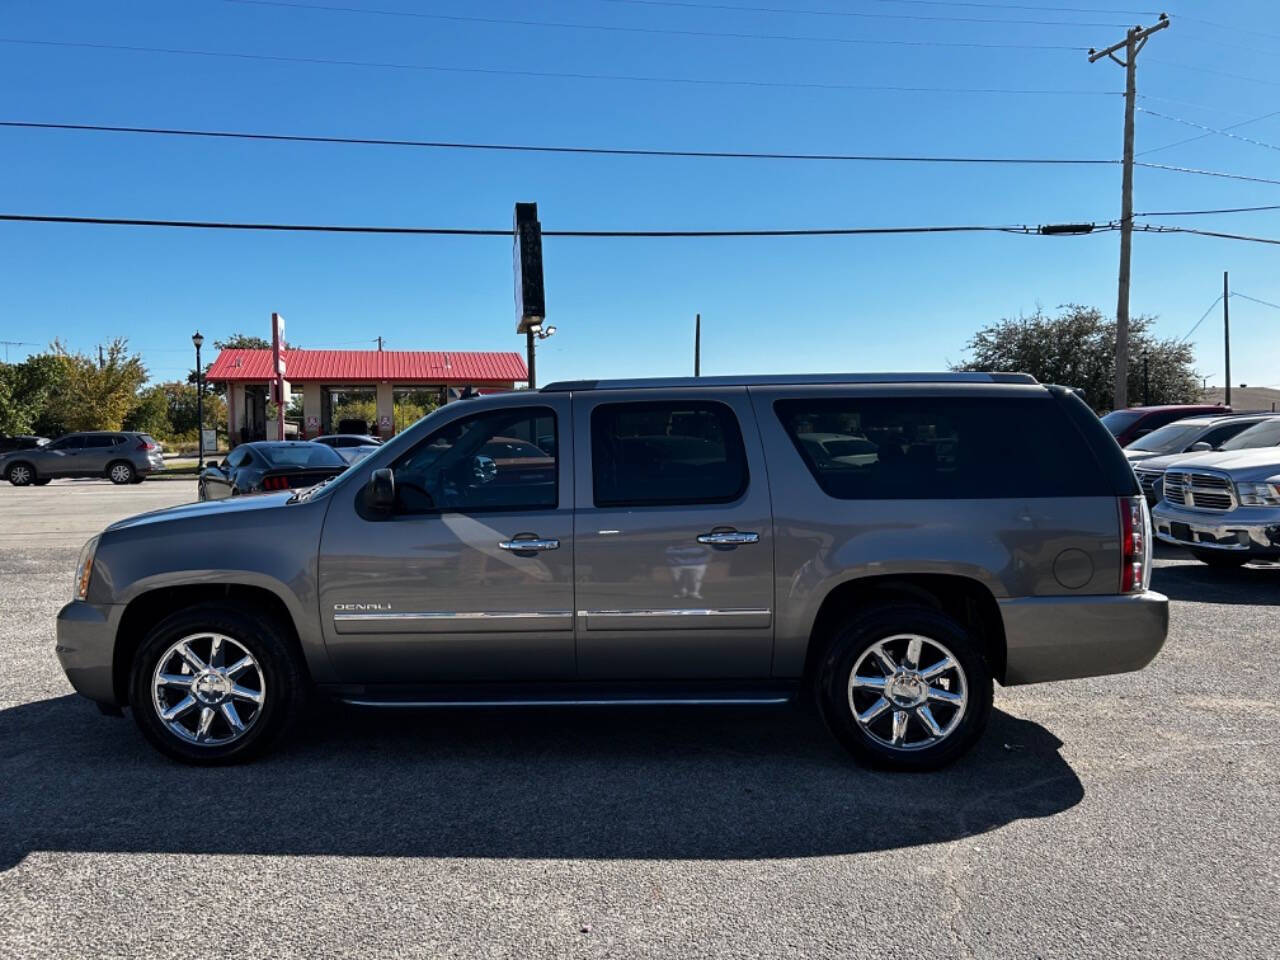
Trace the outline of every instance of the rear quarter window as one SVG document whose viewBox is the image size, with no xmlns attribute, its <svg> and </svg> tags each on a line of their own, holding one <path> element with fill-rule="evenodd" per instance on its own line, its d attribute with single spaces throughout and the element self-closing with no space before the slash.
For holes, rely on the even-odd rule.
<svg viewBox="0 0 1280 960">
<path fill-rule="evenodd" d="M 1053 398 L 951 397 L 781 399 L 775 402 L 775 412 L 815 480 L 827 495 L 840 499 L 896 500 L 903 499 L 986 499 L 1112 495 L 1111 488 L 1084 440 Z"/>
</svg>

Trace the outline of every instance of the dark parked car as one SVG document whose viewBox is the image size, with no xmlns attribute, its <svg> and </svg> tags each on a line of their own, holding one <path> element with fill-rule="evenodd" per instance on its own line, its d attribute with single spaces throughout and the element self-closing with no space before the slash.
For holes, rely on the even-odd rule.
<svg viewBox="0 0 1280 960">
<path fill-rule="evenodd" d="M 80 477 L 104 477 L 116 484 L 138 483 L 151 473 L 161 471 L 165 468 L 160 447 L 148 434 L 133 432 L 97 431 L 67 434 L 44 445 L 0 454 L 0 475 L 16 486 L 43 485 L 55 478 Z"/>
<path fill-rule="evenodd" d="M 12 451 L 42 447 L 50 441 L 46 438 L 32 435 L 0 435 L 0 454 L 8 453 Z"/>
<path fill-rule="evenodd" d="M 812 695 L 835 737 L 862 761 L 902 769 L 926 769 L 954 760 L 978 739 L 991 714 L 993 687 L 1139 670 L 1159 652 L 1167 632 L 1168 600 L 1150 589 L 1150 520 L 1131 468 L 1097 417 L 1074 393 L 1015 374 L 948 373 L 582 381 L 452 403 L 430 414 L 328 483 L 302 491 L 183 506 L 117 522 L 83 548 L 71 603 L 58 614 L 57 653 L 73 687 L 109 710 L 129 705 L 141 730 L 161 751 L 189 763 L 226 763 L 262 752 L 299 720 L 312 690 L 363 708 L 565 705 L 777 704 Z M 848 454 L 816 455 L 813 439 L 868 438 Z"/>
<path fill-rule="evenodd" d="M 200 475 L 198 490 L 199 500 L 217 500 L 250 493 L 308 487 L 341 473 L 349 464 L 333 447 L 308 441 L 264 441 L 238 445 L 220 464 L 209 460 Z"/>
<path fill-rule="evenodd" d="M 1100 419 L 1122 447 L 1164 425 L 1193 415 L 1219 415 L 1232 413 L 1232 407 L 1219 404 L 1183 404 L 1185 405 L 1139 406 L 1113 411 Z"/>
</svg>

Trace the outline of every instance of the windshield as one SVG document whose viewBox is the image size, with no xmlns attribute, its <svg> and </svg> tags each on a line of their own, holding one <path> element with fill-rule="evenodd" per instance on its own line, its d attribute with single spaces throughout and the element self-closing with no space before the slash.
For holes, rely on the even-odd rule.
<svg viewBox="0 0 1280 960">
<path fill-rule="evenodd" d="M 1187 425 L 1174 423 L 1164 426 L 1128 444 L 1128 449 L 1162 453 L 1182 450 L 1193 441 L 1205 428 L 1201 425 Z"/>
<path fill-rule="evenodd" d="M 1257 448 L 1280 445 L 1280 418 L 1259 423 L 1243 431 L 1221 445 L 1219 449 L 1224 451 Z"/>
<path fill-rule="evenodd" d="M 1143 415 L 1139 412 L 1124 410 L 1117 410 L 1102 416 L 1101 421 L 1114 436 L 1118 436 Z"/>
<path fill-rule="evenodd" d="M 312 444 L 308 443 L 294 446 L 276 446 L 258 449 L 273 467 L 315 468 L 336 466 L 345 467 L 347 462 L 332 448 L 321 444 Z"/>
</svg>

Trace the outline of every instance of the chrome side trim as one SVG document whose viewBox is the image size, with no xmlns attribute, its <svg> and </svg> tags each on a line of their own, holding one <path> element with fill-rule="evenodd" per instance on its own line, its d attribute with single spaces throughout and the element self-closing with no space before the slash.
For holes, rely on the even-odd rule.
<svg viewBox="0 0 1280 960">
<path fill-rule="evenodd" d="M 344 613 L 334 613 L 334 622 L 362 622 L 463 620 L 467 621 L 566 618 L 572 616 L 572 611 L 514 611 L 510 612 L 488 611 L 395 611 Z"/>
<path fill-rule="evenodd" d="M 727 616 L 770 617 L 771 613 L 770 608 L 752 608 L 694 609 L 683 608 L 679 609 L 633 609 L 578 610 L 578 617 L 598 617 L 605 618 L 628 617 L 709 616 L 707 617 Z"/>
<path fill-rule="evenodd" d="M 623 698 L 607 699 L 540 699 L 513 700 L 501 699 L 394 701 L 383 701 L 348 698 L 339 698 L 341 702 L 352 706 L 394 708 L 444 708 L 602 706 L 720 706 L 781 705 L 791 702 L 792 697 L 771 695 L 759 697 L 735 697 L 717 698 L 699 697 L 681 698 L 677 697 L 634 699 Z"/>
</svg>

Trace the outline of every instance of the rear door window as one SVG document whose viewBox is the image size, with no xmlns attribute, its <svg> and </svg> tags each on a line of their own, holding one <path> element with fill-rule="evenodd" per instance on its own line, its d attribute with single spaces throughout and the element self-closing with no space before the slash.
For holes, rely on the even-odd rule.
<svg viewBox="0 0 1280 960">
<path fill-rule="evenodd" d="M 95 449 L 107 448 L 115 446 L 122 438 L 117 435 L 94 434 L 85 437 L 85 447 Z"/>
<path fill-rule="evenodd" d="M 598 507 L 720 503 L 736 501 L 747 489 L 748 473 L 741 431 L 733 411 L 723 403 L 701 401 L 674 401 L 601 404 L 591 412 L 591 432 L 594 505 Z"/>
<path fill-rule="evenodd" d="M 1110 493 L 1103 475 L 1084 440 L 1052 398 L 1036 399 L 985 397 L 823 398 L 777 400 L 774 410 L 819 486 L 830 496 L 841 499 L 993 499 L 1019 497 L 1105 496 Z"/>
</svg>

